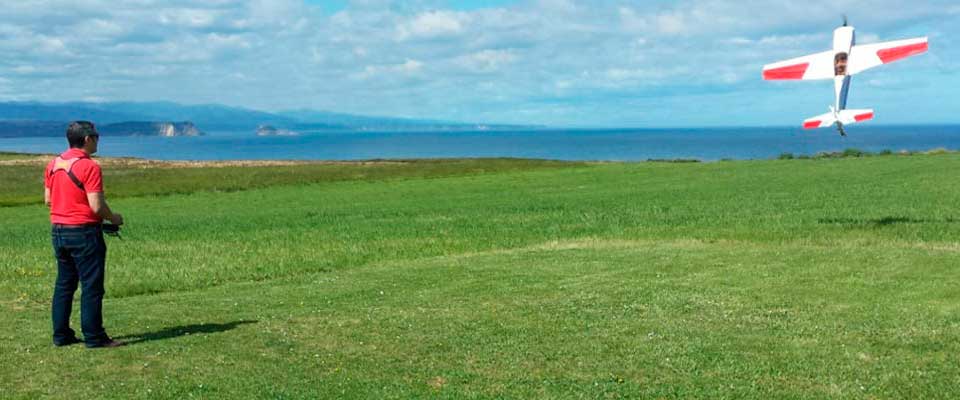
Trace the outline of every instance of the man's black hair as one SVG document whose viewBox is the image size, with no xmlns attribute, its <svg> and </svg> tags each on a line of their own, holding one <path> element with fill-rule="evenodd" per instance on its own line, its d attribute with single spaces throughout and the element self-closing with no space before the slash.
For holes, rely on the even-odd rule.
<svg viewBox="0 0 960 400">
<path fill-rule="evenodd" d="M 85 136 L 99 136 L 98 132 L 97 132 L 93 123 L 88 121 L 75 121 L 70 123 L 66 131 L 66 136 L 70 148 L 83 148 Z"/>
</svg>

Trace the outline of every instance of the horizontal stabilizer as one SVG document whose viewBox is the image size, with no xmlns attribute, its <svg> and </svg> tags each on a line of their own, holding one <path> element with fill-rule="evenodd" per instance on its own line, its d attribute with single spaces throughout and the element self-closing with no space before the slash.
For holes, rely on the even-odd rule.
<svg viewBox="0 0 960 400">
<path fill-rule="evenodd" d="M 838 121 L 843 125 L 847 125 L 872 119 L 874 115 L 873 109 L 850 109 L 842 110 L 837 113 L 831 112 L 806 119 L 803 124 L 803 129 L 813 129 L 833 126 Z"/>
<path fill-rule="evenodd" d="M 848 110 L 843 110 L 838 113 L 839 119 L 842 124 L 847 125 L 869 120 L 874 118 L 874 113 L 872 109 L 846 109 Z"/>
<path fill-rule="evenodd" d="M 804 121 L 803 126 L 804 129 L 815 129 L 817 128 L 830 127 L 837 121 L 833 112 L 829 112 L 824 114 L 809 118 Z"/>
</svg>

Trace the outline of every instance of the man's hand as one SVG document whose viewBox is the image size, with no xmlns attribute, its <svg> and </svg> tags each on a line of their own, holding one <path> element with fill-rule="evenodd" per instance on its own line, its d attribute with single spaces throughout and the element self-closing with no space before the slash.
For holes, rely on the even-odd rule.
<svg viewBox="0 0 960 400">
<path fill-rule="evenodd" d="M 112 212 L 107 204 L 102 192 L 93 192 L 91 193 L 87 193 L 88 202 L 93 212 L 97 214 L 102 219 L 107 219 L 113 224 L 118 226 L 123 224 L 123 219 L 121 214 Z"/>
</svg>

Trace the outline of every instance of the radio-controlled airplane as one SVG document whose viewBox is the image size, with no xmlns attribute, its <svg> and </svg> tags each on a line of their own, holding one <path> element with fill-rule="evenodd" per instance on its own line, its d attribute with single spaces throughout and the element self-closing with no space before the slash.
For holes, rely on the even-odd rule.
<svg viewBox="0 0 960 400">
<path fill-rule="evenodd" d="M 852 76 L 871 68 L 925 52 L 928 48 L 928 38 L 924 37 L 861 45 L 855 45 L 855 29 L 847 24 L 846 17 L 842 26 L 834 30 L 832 50 L 769 64 L 763 67 L 763 79 L 768 80 L 810 80 L 833 79 L 835 88 L 835 104 L 829 108 L 830 112 L 807 119 L 803 123 L 803 129 L 821 128 L 835 125 L 841 136 L 846 136 L 843 126 L 874 118 L 873 109 L 846 109 L 847 97 Z"/>
</svg>

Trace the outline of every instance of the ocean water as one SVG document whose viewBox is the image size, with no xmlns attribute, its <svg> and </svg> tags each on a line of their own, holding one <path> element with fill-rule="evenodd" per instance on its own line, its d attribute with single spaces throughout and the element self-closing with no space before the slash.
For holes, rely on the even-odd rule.
<svg viewBox="0 0 960 400">
<path fill-rule="evenodd" d="M 920 151 L 937 148 L 960 149 L 960 125 L 890 126 L 863 125 L 848 127 L 848 137 L 841 137 L 832 129 L 806 130 L 784 127 L 759 128 L 655 129 L 624 129 L 578 130 L 550 129 L 514 131 L 396 132 L 360 132 L 310 133 L 299 136 L 258 137 L 252 132 L 212 132 L 200 137 L 101 137 L 99 156 L 126 156 L 165 160 L 342 160 L 477 157 L 505 157 L 576 160 L 640 161 L 651 159 L 696 159 L 707 161 L 726 159 L 771 159 L 787 152 L 797 155 L 813 155 L 819 152 L 841 151 L 851 148 L 874 152 L 907 150 Z M 55 153 L 66 148 L 65 138 L 0 138 L 0 151 Z"/>
</svg>

